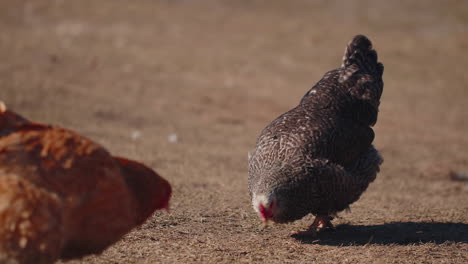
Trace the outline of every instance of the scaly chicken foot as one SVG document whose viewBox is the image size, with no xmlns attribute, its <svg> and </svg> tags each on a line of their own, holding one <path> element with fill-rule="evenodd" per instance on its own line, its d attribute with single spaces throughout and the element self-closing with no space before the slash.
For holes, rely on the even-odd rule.
<svg viewBox="0 0 468 264">
<path fill-rule="evenodd" d="M 313 223 L 309 226 L 307 230 L 303 231 L 294 231 L 290 234 L 296 236 L 316 236 L 319 231 L 326 230 L 336 230 L 331 222 L 332 219 L 333 221 L 333 217 L 329 216 L 318 215 L 315 219 Z"/>
</svg>

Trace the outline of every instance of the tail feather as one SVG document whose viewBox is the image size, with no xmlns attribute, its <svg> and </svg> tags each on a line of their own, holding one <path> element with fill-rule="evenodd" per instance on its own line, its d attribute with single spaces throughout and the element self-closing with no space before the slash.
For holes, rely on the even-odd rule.
<svg viewBox="0 0 468 264">
<path fill-rule="evenodd" d="M 343 57 L 343 61 L 341 67 L 348 69 L 353 72 L 360 71 L 360 72 L 369 74 L 375 78 L 381 78 L 383 73 L 383 66 L 378 60 L 377 52 L 372 48 L 372 44 L 370 40 L 366 37 L 362 35 L 356 35 L 350 42 L 347 46 Z M 345 71 L 345 74 L 350 74 Z"/>
</svg>

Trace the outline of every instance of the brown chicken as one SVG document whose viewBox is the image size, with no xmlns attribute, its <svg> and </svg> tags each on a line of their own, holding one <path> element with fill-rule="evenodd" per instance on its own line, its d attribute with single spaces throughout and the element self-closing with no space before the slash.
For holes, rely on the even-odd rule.
<svg viewBox="0 0 468 264">
<path fill-rule="evenodd" d="M 59 258 L 77 258 L 88 254 L 99 253 L 119 239 L 133 228 L 141 224 L 157 209 L 167 208 L 171 194 L 171 188 L 168 182 L 149 168 L 137 162 L 113 156 L 101 146 L 88 139 L 69 130 L 58 127 L 34 123 L 9 110 L 0 101 L 0 263 L 50 263 Z"/>
</svg>

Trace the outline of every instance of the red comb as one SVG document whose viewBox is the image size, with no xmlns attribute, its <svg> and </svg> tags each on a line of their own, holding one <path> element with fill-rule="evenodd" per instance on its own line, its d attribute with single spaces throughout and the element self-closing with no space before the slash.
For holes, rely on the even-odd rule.
<svg viewBox="0 0 468 264">
<path fill-rule="evenodd" d="M 269 219 L 273 217 L 273 214 L 272 209 L 274 205 L 274 201 L 273 200 L 267 208 L 262 204 L 259 205 L 259 210 L 262 218 L 265 219 Z"/>
</svg>

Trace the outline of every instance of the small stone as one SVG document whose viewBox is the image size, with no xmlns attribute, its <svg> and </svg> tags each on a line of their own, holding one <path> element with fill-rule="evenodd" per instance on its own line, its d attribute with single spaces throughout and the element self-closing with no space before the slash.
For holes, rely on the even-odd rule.
<svg viewBox="0 0 468 264">
<path fill-rule="evenodd" d="M 133 130 L 135 131 L 132 131 L 131 136 L 132 140 L 136 140 L 141 137 L 141 132 L 137 130 Z"/>
<path fill-rule="evenodd" d="M 173 133 L 172 133 L 168 135 L 168 141 L 171 143 L 177 143 L 178 139 L 177 134 Z"/>
</svg>

